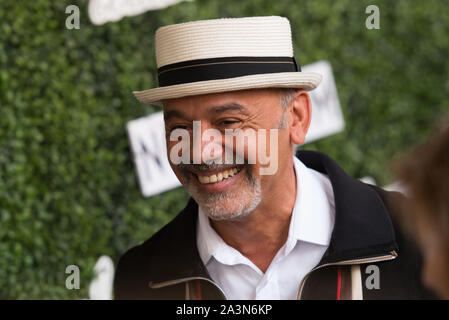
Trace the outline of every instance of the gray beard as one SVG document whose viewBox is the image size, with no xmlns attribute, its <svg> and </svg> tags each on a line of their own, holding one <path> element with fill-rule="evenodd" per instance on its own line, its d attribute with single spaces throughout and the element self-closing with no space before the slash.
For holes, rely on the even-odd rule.
<svg viewBox="0 0 449 320">
<path fill-rule="evenodd" d="M 191 175 L 183 170 L 180 170 L 186 182 L 186 188 L 191 195 L 209 218 L 216 221 L 233 220 L 244 217 L 251 213 L 260 203 L 262 199 L 261 192 L 261 185 L 260 180 L 252 175 L 250 165 L 245 165 L 244 178 L 246 182 L 243 190 L 225 192 L 209 194 L 199 191 L 195 186 L 190 184 Z"/>
<path fill-rule="evenodd" d="M 239 193 L 240 199 L 236 199 L 235 192 L 222 193 L 209 196 L 207 203 L 203 203 L 199 204 L 209 218 L 216 221 L 233 220 L 244 217 L 251 213 L 261 202 L 261 190 L 259 181 L 258 179 L 252 190 L 246 190 L 242 193 Z M 231 208 L 225 203 L 233 201 Z M 246 201 L 242 201 L 242 197 Z M 238 200 L 238 204 L 234 202 Z"/>
</svg>

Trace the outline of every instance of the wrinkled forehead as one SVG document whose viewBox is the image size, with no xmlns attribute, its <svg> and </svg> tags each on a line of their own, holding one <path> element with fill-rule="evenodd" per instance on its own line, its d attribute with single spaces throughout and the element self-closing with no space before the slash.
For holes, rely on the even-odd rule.
<svg viewBox="0 0 449 320">
<path fill-rule="evenodd" d="M 204 95 L 189 96 L 180 98 L 165 100 L 163 102 L 164 117 L 166 120 L 170 118 L 174 115 L 178 116 L 182 113 L 191 117 L 196 115 L 215 114 L 230 112 L 235 112 L 245 114 L 250 114 L 259 110 L 266 105 L 272 106 L 280 103 L 280 95 L 281 93 L 279 89 L 254 89 L 247 90 L 208 94 Z"/>
</svg>

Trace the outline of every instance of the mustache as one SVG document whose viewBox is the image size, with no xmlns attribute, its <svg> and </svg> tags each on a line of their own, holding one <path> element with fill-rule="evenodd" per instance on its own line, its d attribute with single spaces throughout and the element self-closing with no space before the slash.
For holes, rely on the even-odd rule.
<svg viewBox="0 0 449 320">
<path fill-rule="evenodd" d="M 249 166 L 248 160 L 242 156 L 238 154 L 232 154 L 232 158 L 228 158 L 222 159 L 217 158 L 204 161 L 204 163 L 197 164 L 189 163 L 181 163 L 177 165 L 177 168 L 182 171 L 188 171 L 201 172 L 217 170 L 226 170 L 231 168 L 238 167 Z"/>
</svg>

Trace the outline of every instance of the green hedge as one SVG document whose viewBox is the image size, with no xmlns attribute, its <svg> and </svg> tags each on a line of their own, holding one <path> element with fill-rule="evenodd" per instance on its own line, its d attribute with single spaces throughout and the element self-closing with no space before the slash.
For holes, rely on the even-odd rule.
<svg viewBox="0 0 449 320">
<path fill-rule="evenodd" d="M 87 12 L 88 1 L 2 0 L 0 4 L 0 299 L 56 298 L 71 299 L 86 298 L 94 263 L 101 254 L 108 254 L 116 260 L 128 248 L 146 239 L 168 221 L 185 205 L 188 195 L 181 188 L 147 199 L 141 197 L 136 179 L 125 128 L 126 122 L 153 112 L 156 108 L 139 104 L 130 93 L 135 89 L 144 89 L 156 86 L 154 47 L 154 31 L 162 25 L 199 19 L 259 15 L 283 15 L 291 19 L 297 60 L 304 65 L 324 58 L 332 63 L 346 122 L 344 132 L 307 146 L 330 154 L 351 174 L 357 177 L 371 175 L 381 184 L 392 182 L 387 164 L 394 155 L 426 138 L 434 121 L 447 111 L 449 57 L 449 1 L 348 1 L 197 0 L 100 26 L 91 25 Z M 81 289 L 70 291 L 65 288 L 65 267 L 74 263 L 81 268 Z M 365 7 L 370 4 L 378 4 L 381 15 L 381 30 L 365 29 Z M 81 10 L 81 30 L 67 30 L 65 9 L 68 4 L 78 4 Z"/>
</svg>

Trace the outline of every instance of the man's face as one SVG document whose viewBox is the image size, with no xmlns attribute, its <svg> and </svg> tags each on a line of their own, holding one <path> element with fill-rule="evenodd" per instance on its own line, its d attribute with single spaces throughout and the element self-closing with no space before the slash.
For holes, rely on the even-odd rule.
<svg viewBox="0 0 449 320">
<path fill-rule="evenodd" d="M 168 100 L 164 105 L 164 113 L 169 161 L 176 175 L 183 185 L 210 218 L 217 220 L 228 220 L 242 217 L 254 210 L 269 191 L 283 183 L 279 179 L 285 172 L 285 165 L 292 156 L 291 143 L 286 116 L 281 105 L 281 90 L 265 89 L 263 90 L 251 90 L 187 97 Z M 190 137 L 188 144 L 190 164 L 174 164 L 170 155 L 172 150 L 180 141 L 170 141 L 170 134 L 177 129 L 185 129 Z M 248 161 L 251 154 L 257 154 L 256 150 L 265 148 L 265 154 L 275 161 L 278 169 L 273 174 L 261 175 L 261 168 L 267 168 L 266 162 L 260 161 L 259 157 L 252 161 Z M 241 133 L 253 130 L 257 133 L 265 132 L 256 136 L 256 140 L 240 139 L 243 144 L 237 143 L 239 134 L 229 140 L 225 136 L 225 132 L 228 128 Z M 204 132 L 209 129 L 217 129 L 221 134 L 221 139 L 204 139 Z M 270 141 L 271 129 L 277 130 L 277 139 Z M 195 131 L 193 121 L 200 121 L 201 129 Z M 225 154 L 233 156 L 232 163 L 225 159 Z M 196 164 L 192 161 L 195 156 L 201 161 Z M 186 149 L 174 152 L 180 156 Z M 244 163 L 240 164 L 235 160 L 241 158 Z M 212 163 L 220 159 L 221 164 Z M 278 147 L 274 149 L 273 141 Z M 214 150 L 211 152 L 204 152 L 204 150 Z"/>
</svg>

